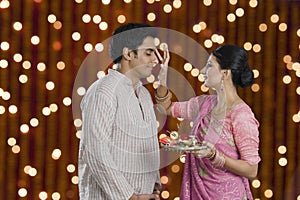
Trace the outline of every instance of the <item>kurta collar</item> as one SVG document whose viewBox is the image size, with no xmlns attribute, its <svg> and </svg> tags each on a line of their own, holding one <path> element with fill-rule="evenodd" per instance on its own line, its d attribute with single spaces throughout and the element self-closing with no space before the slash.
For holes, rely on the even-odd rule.
<svg viewBox="0 0 300 200">
<path fill-rule="evenodd" d="M 129 86 L 131 86 L 135 89 L 139 88 L 142 84 L 141 80 L 140 82 L 139 80 L 134 86 L 132 83 L 131 79 L 128 78 L 128 77 L 121 73 L 117 71 L 112 69 L 108 69 L 108 74 L 113 76 L 120 80 L 122 84 L 123 83 Z"/>
</svg>

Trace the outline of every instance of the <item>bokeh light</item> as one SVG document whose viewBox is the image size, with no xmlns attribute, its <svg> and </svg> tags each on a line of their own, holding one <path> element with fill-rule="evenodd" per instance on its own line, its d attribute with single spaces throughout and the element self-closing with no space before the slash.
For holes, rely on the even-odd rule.
<svg viewBox="0 0 300 200">
<path fill-rule="evenodd" d="M 64 70 L 65 68 L 66 67 L 64 62 L 63 61 L 59 61 L 56 66 L 57 66 L 57 69 L 60 70 Z"/>
<path fill-rule="evenodd" d="M 270 189 L 266 189 L 268 190 L 265 190 L 264 194 L 266 198 L 271 198 L 273 195 L 273 191 Z"/>
<path fill-rule="evenodd" d="M 43 191 L 39 193 L 39 197 L 41 200 L 45 200 L 49 197 L 48 196 L 47 192 Z"/>
<path fill-rule="evenodd" d="M 178 173 L 180 171 L 180 167 L 179 166 L 175 164 L 174 166 L 173 164 L 171 169 L 173 173 Z"/>
<path fill-rule="evenodd" d="M 11 114 L 16 114 L 18 110 L 17 106 L 15 105 L 10 105 L 8 109 Z"/>
<path fill-rule="evenodd" d="M 70 164 L 67 166 L 67 170 L 70 174 L 71 173 L 75 172 L 76 168 L 74 164 Z"/>
<path fill-rule="evenodd" d="M 78 32 L 74 32 L 72 35 L 72 39 L 75 41 L 79 41 L 81 37 L 81 34 Z"/>
<path fill-rule="evenodd" d="M 45 71 L 46 67 L 45 63 L 41 62 L 37 64 L 37 67 L 38 71 Z"/>
<path fill-rule="evenodd" d="M 203 0 L 203 4 L 206 6 L 211 6 L 212 4 L 212 0 Z"/>
<path fill-rule="evenodd" d="M 161 196 L 163 199 L 168 199 L 170 195 L 171 194 L 167 191 L 162 191 Z"/>
<path fill-rule="evenodd" d="M 281 145 L 281 146 L 278 147 L 278 151 L 280 154 L 284 154 L 288 151 L 287 150 L 286 146 Z"/>
<path fill-rule="evenodd" d="M 286 158 L 280 158 L 278 161 L 279 165 L 281 166 L 285 166 L 289 163 L 288 162 Z"/>
<path fill-rule="evenodd" d="M 34 45 L 38 45 L 40 42 L 40 38 L 37 36 L 32 36 L 31 39 L 31 43 Z"/>
<path fill-rule="evenodd" d="M 292 80 L 290 75 L 285 75 L 283 78 L 283 83 L 287 84 L 291 83 Z"/>
<path fill-rule="evenodd" d="M 273 23 L 277 23 L 279 20 L 279 16 L 277 14 L 273 14 L 270 18 L 271 22 Z"/>
<path fill-rule="evenodd" d="M 259 30 L 262 32 L 266 32 L 268 28 L 267 25 L 268 24 L 263 23 L 259 25 Z"/>
<path fill-rule="evenodd" d="M 236 13 L 235 11 L 236 15 L 236 16 L 241 17 L 244 15 L 244 9 L 243 8 L 240 8 L 236 9 Z"/>
<path fill-rule="evenodd" d="M 147 17 L 148 21 L 155 21 L 156 17 L 156 16 L 153 12 L 149 12 L 151 13 L 148 13 Z"/>
<path fill-rule="evenodd" d="M 20 127 L 20 131 L 23 133 L 28 133 L 29 129 L 29 126 L 26 124 L 22 124 Z"/>
<path fill-rule="evenodd" d="M 106 30 L 108 27 L 108 26 L 107 22 L 103 21 L 99 24 L 99 28 L 102 30 Z"/>
<path fill-rule="evenodd" d="M 161 176 L 160 180 L 161 178 L 161 183 L 163 184 L 167 184 L 169 180 L 167 176 Z"/>
<path fill-rule="evenodd" d="M 239 0 L 229 0 L 229 3 L 232 5 L 236 5 L 238 1 Z"/>
<path fill-rule="evenodd" d="M 0 46 L 1 50 L 6 51 L 10 48 L 10 44 L 8 42 L 4 41 L 2 42 L 1 42 Z"/>
<path fill-rule="evenodd" d="M 236 16 L 232 13 L 229 13 L 227 16 L 227 20 L 230 22 L 234 22 L 236 20 Z"/>
<path fill-rule="evenodd" d="M 63 104 L 67 106 L 70 106 L 71 104 L 71 98 L 69 97 L 65 97 L 63 100 Z"/>
<path fill-rule="evenodd" d="M 165 13 L 170 13 L 172 10 L 172 6 L 169 4 L 167 4 L 163 6 L 163 9 Z"/>
<path fill-rule="evenodd" d="M 121 24 L 126 22 L 126 17 L 123 15 L 119 15 L 117 19 L 120 24 L 121 22 Z"/>
<path fill-rule="evenodd" d="M 53 24 L 57 19 L 55 15 L 53 14 L 49 14 L 47 20 L 48 18 L 48 22 Z"/>
<path fill-rule="evenodd" d="M 95 24 L 99 24 L 100 23 L 102 18 L 101 17 L 100 15 L 94 15 L 93 18 L 94 19 L 92 19 Z"/>
<path fill-rule="evenodd" d="M 60 193 L 56 192 L 54 192 L 51 196 L 53 200 L 57 200 L 61 199 L 61 197 Z"/>
<path fill-rule="evenodd" d="M 18 195 L 21 197 L 26 197 L 27 195 L 27 190 L 24 188 L 20 188 L 18 191 Z"/>
<path fill-rule="evenodd" d="M 261 182 L 257 179 L 256 179 L 252 181 L 252 186 L 255 188 L 259 188 L 261 186 Z"/>
<path fill-rule="evenodd" d="M 12 151 L 15 155 L 16 154 L 20 153 L 21 149 L 19 145 L 16 145 L 12 146 Z"/>
<path fill-rule="evenodd" d="M 286 23 L 280 23 L 278 27 L 281 32 L 283 32 L 287 30 L 287 28 L 288 28 Z"/>
<path fill-rule="evenodd" d="M 8 139 L 7 142 L 9 146 L 13 146 L 16 145 L 16 139 L 12 137 Z"/>
<path fill-rule="evenodd" d="M 85 23 L 89 23 L 91 20 L 91 16 L 88 14 L 84 14 L 82 17 L 82 21 Z"/>
<path fill-rule="evenodd" d="M 22 30 L 23 26 L 21 22 L 14 22 L 13 26 L 14 30 L 18 31 Z"/>
<path fill-rule="evenodd" d="M 60 157 L 62 153 L 60 149 L 54 149 L 52 152 L 52 157 L 54 160 L 58 160 Z"/>
<path fill-rule="evenodd" d="M 39 124 L 39 120 L 37 118 L 34 118 L 30 119 L 30 125 L 33 127 L 37 127 Z"/>
<path fill-rule="evenodd" d="M 173 6 L 175 9 L 179 9 L 182 5 L 182 4 L 181 0 L 174 0 L 173 2 Z"/>
</svg>

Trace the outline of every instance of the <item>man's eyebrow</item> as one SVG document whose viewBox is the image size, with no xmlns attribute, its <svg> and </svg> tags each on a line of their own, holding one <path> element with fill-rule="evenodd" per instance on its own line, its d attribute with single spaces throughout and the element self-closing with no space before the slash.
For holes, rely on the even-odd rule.
<svg viewBox="0 0 300 200">
<path fill-rule="evenodd" d="M 144 50 L 149 51 L 155 51 L 155 48 L 147 48 Z"/>
</svg>

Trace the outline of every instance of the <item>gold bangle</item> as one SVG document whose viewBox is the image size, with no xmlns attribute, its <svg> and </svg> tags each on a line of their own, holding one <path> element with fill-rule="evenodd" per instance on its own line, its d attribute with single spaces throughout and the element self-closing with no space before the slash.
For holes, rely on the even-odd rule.
<svg viewBox="0 0 300 200">
<path fill-rule="evenodd" d="M 214 148 L 211 155 L 207 158 L 210 160 L 213 160 L 216 155 L 216 149 Z"/>
</svg>

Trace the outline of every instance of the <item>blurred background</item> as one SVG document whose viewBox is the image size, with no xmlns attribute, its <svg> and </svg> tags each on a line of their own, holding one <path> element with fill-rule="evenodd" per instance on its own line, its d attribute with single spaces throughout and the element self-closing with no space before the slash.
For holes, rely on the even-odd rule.
<svg viewBox="0 0 300 200">
<path fill-rule="evenodd" d="M 233 44 L 243 46 L 248 52 L 250 65 L 255 75 L 255 84 L 238 92 L 251 107 L 260 123 L 260 153 L 262 160 L 259 165 L 259 173 L 257 179 L 251 181 L 251 189 L 256 200 L 270 199 L 279 200 L 300 200 L 300 66 L 300 0 L 294 0 L 81 0 L 0 0 L 0 199 L 8 200 L 17 199 L 78 199 L 77 157 L 80 134 L 81 120 L 73 117 L 72 108 L 73 103 L 72 94 L 74 89 L 76 96 L 83 96 L 87 88 L 73 88 L 77 73 L 85 58 L 93 51 L 106 51 L 101 42 L 110 37 L 114 29 L 127 22 L 144 22 L 154 26 L 171 29 L 180 32 L 197 41 L 209 53 L 221 44 Z M 161 170 L 161 180 L 163 184 L 161 199 L 179 199 L 184 158 L 180 157 Z M 208 93 L 199 72 L 200 66 L 194 66 L 179 56 L 172 55 L 170 65 L 185 78 L 194 89 L 197 95 Z M 159 133 L 160 137 L 170 131 L 177 131 L 177 125 L 181 119 L 168 118 Z M 147 79 L 152 96 L 155 86 L 154 77 Z M 93 78 L 102 78 L 106 71 L 100 71 Z M 185 84 L 178 84 L 178 88 L 185 89 Z"/>
</svg>

